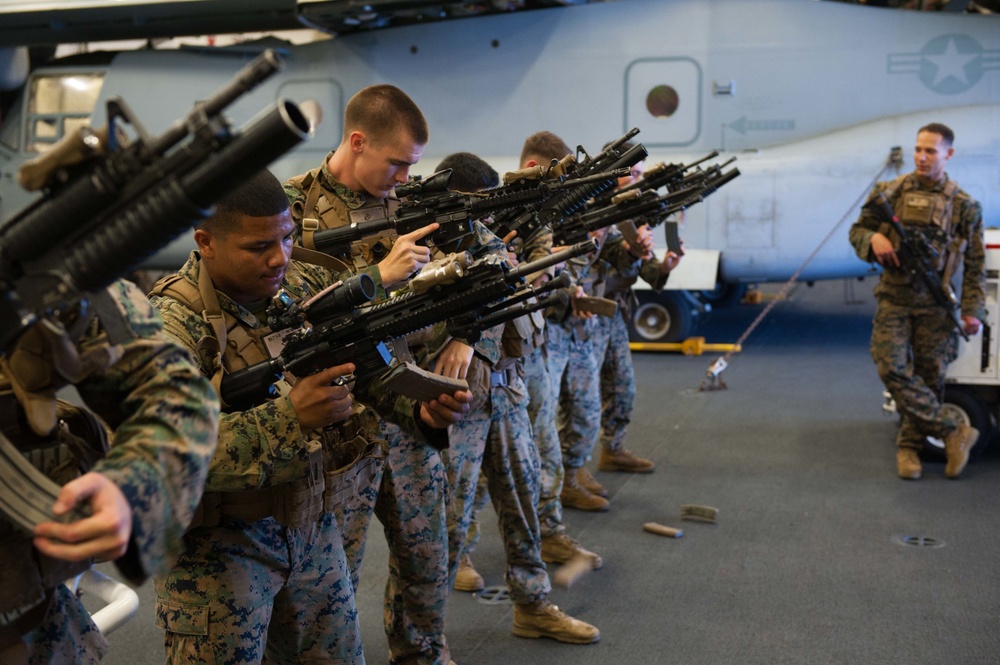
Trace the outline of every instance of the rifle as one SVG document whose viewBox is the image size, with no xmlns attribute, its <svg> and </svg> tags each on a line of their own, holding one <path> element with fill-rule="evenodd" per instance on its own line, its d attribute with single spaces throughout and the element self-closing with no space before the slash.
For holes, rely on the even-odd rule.
<svg viewBox="0 0 1000 665">
<path fill-rule="evenodd" d="M 287 371 L 299 376 L 305 376 L 339 364 L 354 363 L 356 379 L 365 383 L 390 367 L 393 359 L 386 346 L 387 342 L 460 315 L 475 316 L 478 311 L 521 291 L 527 275 L 594 250 L 596 246 L 592 239 L 542 259 L 513 268 L 504 260 L 492 255 L 473 261 L 454 254 L 449 267 L 428 280 L 420 282 L 422 274 L 412 280 L 410 289 L 385 301 L 362 307 L 327 306 L 324 301 L 345 288 L 342 284 L 329 289 L 298 309 L 295 316 L 268 316 L 278 325 L 299 324 L 285 334 L 282 352 L 276 357 L 225 375 L 220 384 L 220 395 L 227 408 L 245 410 L 277 395 L 273 385 Z M 369 288 L 362 285 L 371 278 L 365 274 L 355 276 L 359 281 L 347 289 L 362 298 Z M 340 295 L 341 304 L 351 300 Z"/>
<path fill-rule="evenodd" d="M 270 49 L 243 68 L 227 85 L 157 137 L 149 136 L 121 98 L 108 100 L 108 126 L 97 131 L 84 130 L 63 140 L 35 161 L 25 164 L 19 177 L 31 189 L 48 188 L 43 197 L 17 214 L 0 232 L 0 355 L 8 353 L 24 331 L 39 322 L 61 331 L 60 317 L 74 308 L 89 310 L 94 295 L 194 224 L 211 214 L 211 204 L 311 134 L 309 122 L 294 103 L 283 99 L 238 131 L 233 131 L 221 113 L 224 108 L 278 70 L 282 62 Z M 59 486 L 24 460 L 16 446 L 0 435 L 0 511 L 29 531 L 42 520 L 70 521 L 85 516 L 86 509 L 77 509 L 56 519 L 50 509 L 59 493 Z M 126 146 L 120 143 L 121 123 L 131 125 L 139 139 Z"/>
<path fill-rule="evenodd" d="M 902 269 L 925 285 L 936 303 L 945 309 L 954 325 L 965 341 L 969 341 L 969 337 L 955 311 L 960 306 L 957 297 L 950 285 L 942 283 L 941 277 L 933 266 L 933 261 L 939 258 L 937 253 L 928 242 L 918 242 L 905 231 L 883 193 L 879 191 L 877 207 L 872 211 L 890 226 L 900 238 L 899 246 L 896 250 Z"/>
<path fill-rule="evenodd" d="M 529 182 L 521 181 L 497 188 L 477 193 L 466 193 L 448 190 L 452 170 L 446 169 L 424 178 L 417 176 L 395 189 L 402 202 L 393 215 L 384 219 L 360 222 L 314 233 L 313 240 L 316 250 L 335 256 L 342 256 L 349 253 L 353 242 L 392 229 L 399 235 L 407 234 L 432 223 L 438 223 L 440 228 L 425 238 L 438 247 L 445 246 L 473 232 L 473 221 L 503 210 L 517 210 L 544 201 L 556 192 L 579 183 L 562 180 Z M 597 175 L 592 181 L 615 180 L 618 172 Z"/>
<path fill-rule="evenodd" d="M 547 167 L 536 167 L 505 174 L 505 182 L 517 179 L 569 179 L 574 185 L 557 196 L 553 196 L 542 204 L 526 210 L 503 213 L 494 217 L 491 230 L 500 237 L 505 237 L 512 231 L 517 231 L 519 237 L 525 242 L 546 226 L 552 226 L 567 216 L 583 209 L 587 202 L 600 194 L 613 190 L 617 184 L 617 178 L 629 175 L 632 167 L 647 156 L 646 150 L 640 143 L 622 152 L 621 147 L 639 132 L 638 128 L 634 128 L 612 142 L 596 156 L 591 157 L 581 146 L 577 146 L 577 155 L 584 154 L 584 159 L 580 162 L 575 155 L 569 155 L 561 160 L 555 160 Z"/>
<path fill-rule="evenodd" d="M 647 169 L 643 174 L 641 179 L 626 186 L 618 189 L 603 193 L 595 198 L 595 204 L 601 204 L 609 202 L 613 197 L 633 190 L 640 189 L 656 190 L 665 187 L 669 190 L 686 187 L 681 183 L 687 171 L 719 155 L 718 151 L 712 151 L 703 157 L 688 164 L 681 164 L 660 162 Z M 725 163 L 709 167 L 709 170 L 720 170 L 734 161 L 737 157 L 733 157 Z"/>
<path fill-rule="evenodd" d="M 0 232 L 0 349 L 7 349 L 27 326 L 54 311 L 62 311 L 83 301 L 87 292 L 100 290 L 211 213 L 212 203 L 310 135 L 309 122 L 293 102 L 282 100 L 250 122 L 241 132 L 232 131 L 220 110 L 279 69 L 282 61 L 270 49 L 250 63 L 222 91 L 196 107 L 159 137 L 149 136 L 121 98 L 108 100 L 108 155 L 91 159 L 73 173 L 53 172 L 58 179 L 42 199 L 17 214 Z M 126 147 L 118 144 L 119 122 L 133 126 L 140 137 Z M 84 144 L 93 144 L 93 134 L 86 135 Z"/>
</svg>

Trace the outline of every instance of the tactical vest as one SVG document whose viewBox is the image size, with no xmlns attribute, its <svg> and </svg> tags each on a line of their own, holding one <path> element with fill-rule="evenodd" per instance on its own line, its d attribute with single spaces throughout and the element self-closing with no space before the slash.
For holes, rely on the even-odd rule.
<svg viewBox="0 0 1000 665">
<path fill-rule="evenodd" d="M 313 238 L 316 231 L 336 228 L 354 223 L 384 219 L 395 211 L 395 200 L 381 201 L 376 200 L 352 211 L 342 199 L 325 191 L 319 182 L 320 167 L 286 181 L 306 194 L 305 203 L 297 202 L 292 206 L 293 215 L 301 221 L 302 236 L 301 241 L 303 247 L 311 251 L 316 250 Z M 376 264 L 388 255 L 396 236 L 394 231 L 386 231 L 377 235 L 352 242 L 350 257 L 343 257 L 351 262 L 356 271 Z"/>
<path fill-rule="evenodd" d="M 11 351 L 0 362 L 0 431 L 32 465 L 57 484 L 62 485 L 86 473 L 107 453 L 112 433 L 107 425 L 89 409 L 55 398 L 58 389 L 104 372 L 121 357 L 120 338 L 90 348 L 83 354 L 78 353 L 76 343 L 93 322 L 90 317 L 76 321 L 70 331 L 59 332 L 48 326 L 36 325 L 25 332 Z M 89 569 L 93 560 L 73 562 L 51 558 L 34 549 L 31 535 L 0 514 L 0 617 L 0 650 L 17 641 L 41 620 L 56 586 Z M 122 315 L 109 300 L 98 308 L 103 320 Z M 123 331 L 125 327 L 109 321 L 108 327 Z M 95 296 L 95 303 L 104 296 Z"/>
<path fill-rule="evenodd" d="M 368 420 L 375 416 L 359 405 L 353 416 L 342 424 L 324 429 L 306 443 L 309 456 L 309 471 L 305 477 L 292 482 L 250 491 L 206 492 L 189 528 L 218 525 L 224 516 L 251 522 L 272 517 L 284 526 L 297 527 L 316 521 L 322 512 L 330 512 L 373 478 L 379 462 L 385 455 L 385 442 L 365 438 L 365 431 L 372 431 Z M 155 284 L 150 294 L 172 298 L 202 316 L 214 332 L 198 341 L 196 349 L 212 352 L 216 357 L 212 382 L 218 393 L 223 375 L 269 359 L 264 339 L 271 331 L 265 326 L 249 330 L 233 315 L 222 310 L 210 278 L 202 267 L 197 286 L 177 274 L 164 277 Z M 290 384 L 283 379 L 277 383 L 279 394 L 287 394 Z"/>
<path fill-rule="evenodd" d="M 938 258 L 935 268 L 942 277 L 943 283 L 947 284 L 958 269 L 967 239 L 961 237 L 958 222 L 959 207 L 955 205 L 955 199 L 960 190 L 954 180 L 949 179 L 940 193 L 918 190 L 916 180 L 908 174 L 894 179 L 884 192 L 886 200 L 890 201 L 897 218 L 906 232 L 917 231 L 930 244 Z M 909 274 L 901 270 L 884 270 L 882 279 L 892 284 L 902 284 L 911 282 Z M 899 238 L 887 223 L 879 230 L 898 247 Z"/>
</svg>

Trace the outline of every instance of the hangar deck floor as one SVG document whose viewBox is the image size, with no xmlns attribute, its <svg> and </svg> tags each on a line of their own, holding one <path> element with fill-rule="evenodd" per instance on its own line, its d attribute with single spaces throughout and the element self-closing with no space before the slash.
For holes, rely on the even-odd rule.
<svg viewBox="0 0 1000 665">
<path fill-rule="evenodd" d="M 870 283 L 835 282 L 797 288 L 757 329 L 723 375 L 727 391 L 697 391 L 714 356 L 636 354 L 639 399 L 627 446 L 659 464 L 653 475 L 594 473 L 610 492 L 611 510 L 603 515 L 566 511 L 569 533 L 605 558 L 605 567 L 550 597 L 568 613 L 598 625 L 603 636 L 596 646 L 575 646 L 512 636 L 510 606 L 486 604 L 469 594 L 455 593 L 449 602 L 448 636 L 459 665 L 521 664 L 701 663 L 1000 663 L 1000 569 L 993 560 L 1000 523 L 1000 445 L 969 467 L 959 481 L 945 480 L 942 464 L 925 464 L 923 481 L 903 482 L 895 476 L 894 419 L 881 412 L 881 386 L 867 351 L 873 302 Z M 386 552 L 379 526 L 371 529 L 359 602 L 368 663 L 386 663 L 386 647 L 381 627 Z M 111 651 L 105 663 L 134 665 L 163 662 L 160 632 L 152 624 L 152 586 L 142 587 L 140 615 L 110 637 Z M 711 314 L 700 331 L 711 342 L 733 342 L 764 305 L 743 306 Z M 491 508 L 484 517 L 484 535 L 473 560 L 490 585 L 501 584 L 503 556 Z M 707 504 L 720 510 L 717 525 L 680 521 L 681 503 Z M 685 528 L 682 539 L 663 538 L 641 531 L 649 521 Z M 933 539 L 938 547 L 906 545 L 907 537 Z"/>
</svg>

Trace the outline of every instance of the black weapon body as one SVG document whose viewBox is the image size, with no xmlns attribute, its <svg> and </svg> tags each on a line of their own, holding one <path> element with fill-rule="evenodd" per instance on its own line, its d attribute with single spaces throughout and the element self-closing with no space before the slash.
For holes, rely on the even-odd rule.
<svg viewBox="0 0 1000 665">
<path fill-rule="evenodd" d="M 305 376 L 336 365 L 354 363 L 355 375 L 360 382 L 371 380 L 389 367 L 393 359 L 386 345 L 389 341 L 462 315 L 464 324 L 482 312 L 493 313 L 498 308 L 489 306 L 515 295 L 514 303 L 523 300 L 520 293 L 526 289 L 525 276 L 596 249 L 595 242 L 588 240 L 544 259 L 511 268 L 505 260 L 495 256 L 484 257 L 454 271 L 442 282 L 417 292 L 408 291 L 376 304 L 359 307 L 312 307 L 300 309 L 304 314 L 301 325 L 285 336 L 283 349 L 279 356 L 226 375 L 222 379 L 220 393 L 225 407 L 234 410 L 244 410 L 275 396 L 273 385 L 287 371 L 297 376 Z"/>
<path fill-rule="evenodd" d="M 877 216 L 887 223 L 899 237 L 899 245 L 896 252 L 901 268 L 914 279 L 924 284 L 936 303 L 947 311 L 952 322 L 965 341 L 970 340 L 963 324 L 956 314 L 959 304 L 957 297 L 949 285 L 944 284 L 934 266 L 935 252 L 929 243 L 917 241 L 913 234 L 906 232 L 884 194 L 879 192 L 874 211 Z"/>
<path fill-rule="evenodd" d="M 350 253 L 353 242 L 390 230 L 399 235 L 405 235 L 433 223 L 439 223 L 439 228 L 425 238 L 437 247 L 446 247 L 472 232 L 474 221 L 506 210 L 518 213 L 527 207 L 537 205 L 570 186 L 578 184 L 581 180 L 522 181 L 477 193 L 456 192 L 448 189 L 451 171 L 447 169 L 422 179 L 418 177 L 395 189 L 402 202 L 392 215 L 384 219 L 356 223 L 315 233 L 313 239 L 316 250 L 335 256 L 344 256 Z M 613 182 L 618 176 L 618 170 L 589 179 Z"/>
<path fill-rule="evenodd" d="M 82 302 L 85 293 L 102 289 L 211 213 L 211 204 L 309 136 L 309 121 L 294 103 L 284 99 L 258 116 L 239 132 L 231 129 L 220 110 L 280 68 L 281 61 L 273 51 L 267 51 L 242 70 L 229 85 L 173 125 L 159 138 L 148 135 L 120 98 L 109 101 L 108 133 L 111 151 L 106 155 L 89 160 L 62 182 L 52 186 L 44 197 L 18 214 L 0 230 L 0 349 L 5 349 L 37 318 Z M 117 145 L 120 122 L 129 123 L 140 136 L 126 147 Z"/>
</svg>

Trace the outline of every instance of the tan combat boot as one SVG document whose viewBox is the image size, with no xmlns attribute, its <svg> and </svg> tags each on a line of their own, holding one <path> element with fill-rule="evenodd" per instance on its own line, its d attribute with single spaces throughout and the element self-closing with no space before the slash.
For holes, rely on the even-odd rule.
<svg viewBox="0 0 1000 665">
<path fill-rule="evenodd" d="M 962 473 L 968 462 L 971 449 L 978 441 L 979 433 L 977 429 L 965 424 L 959 424 L 957 428 L 944 439 L 947 460 L 945 471 L 946 477 L 954 479 Z"/>
<path fill-rule="evenodd" d="M 603 471 L 614 471 L 634 473 L 649 473 L 653 471 L 655 467 L 655 463 L 650 460 L 638 457 L 632 453 L 624 449 L 616 450 L 606 450 L 602 448 L 599 459 L 598 470 Z"/>
<path fill-rule="evenodd" d="M 897 468 L 899 477 L 903 479 L 916 480 L 921 478 L 922 473 L 922 469 L 916 448 L 902 447 L 897 449 Z"/>
<path fill-rule="evenodd" d="M 579 483 L 577 469 L 566 468 L 563 487 L 560 497 L 563 507 L 587 511 L 607 511 L 610 503 L 604 498 L 590 493 Z"/>
<path fill-rule="evenodd" d="M 607 498 L 608 494 L 607 491 L 592 475 L 586 467 L 581 467 L 577 472 L 577 479 L 581 486 L 591 493 L 598 496 Z"/>
<path fill-rule="evenodd" d="M 574 539 L 563 533 L 552 536 L 541 536 L 541 558 L 544 563 L 565 563 L 579 556 L 590 559 L 592 570 L 600 569 L 603 565 L 603 559 L 597 554 L 585 549 Z"/>
<path fill-rule="evenodd" d="M 476 571 L 471 562 L 469 555 L 463 554 L 460 559 L 453 588 L 458 591 L 469 592 L 477 592 L 483 590 L 485 586 L 484 578 Z"/>
<path fill-rule="evenodd" d="M 519 637 L 533 638 L 546 637 L 567 643 L 578 644 L 588 644 L 596 642 L 600 639 L 599 629 L 587 623 L 570 617 L 546 599 L 527 604 L 514 604 L 513 633 Z"/>
</svg>

